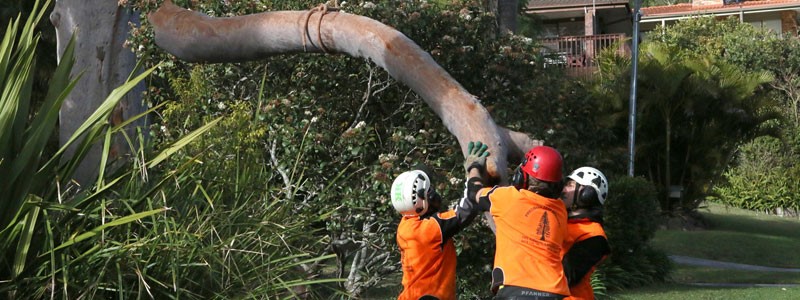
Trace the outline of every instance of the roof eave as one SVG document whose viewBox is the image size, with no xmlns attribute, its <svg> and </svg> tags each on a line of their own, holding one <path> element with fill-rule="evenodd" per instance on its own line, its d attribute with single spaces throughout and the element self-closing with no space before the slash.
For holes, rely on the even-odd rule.
<svg viewBox="0 0 800 300">
<path fill-rule="evenodd" d="M 664 19 L 670 19 L 701 15 L 729 15 L 739 13 L 751 13 L 765 11 L 800 9 L 800 4 L 796 3 L 789 5 L 784 4 L 770 5 L 765 5 L 742 7 L 738 6 L 721 8 L 706 10 L 694 10 L 681 12 L 644 15 L 640 18 L 642 22 L 649 21 L 656 21 Z"/>
<path fill-rule="evenodd" d="M 629 9 L 629 5 L 626 3 L 606 3 L 597 5 L 587 4 L 566 5 L 554 6 L 549 6 L 537 7 L 533 8 L 529 7 L 523 9 L 523 12 L 529 14 L 538 14 L 554 12 L 574 11 L 583 10 L 588 7 L 594 7 L 597 9 L 624 8 Z"/>
</svg>

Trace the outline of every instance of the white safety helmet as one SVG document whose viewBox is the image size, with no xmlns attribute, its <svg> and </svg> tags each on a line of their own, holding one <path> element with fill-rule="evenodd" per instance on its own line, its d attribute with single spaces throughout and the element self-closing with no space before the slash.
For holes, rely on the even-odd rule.
<svg viewBox="0 0 800 300">
<path fill-rule="evenodd" d="M 595 168 L 589 167 L 580 167 L 572 172 L 568 177 L 570 179 L 581 185 L 592 187 L 596 192 L 600 203 L 603 206 L 608 194 L 608 182 L 603 173 Z"/>
<path fill-rule="evenodd" d="M 428 201 L 425 197 L 429 194 L 431 182 L 427 174 L 419 170 L 414 170 L 405 172 L 399 175 L 394 181 L 391 188 L 391 202 L 396 211 L 404 216 L 418 216 L 423 215 L 427 212 L 428 206 Z"/>
</svg>

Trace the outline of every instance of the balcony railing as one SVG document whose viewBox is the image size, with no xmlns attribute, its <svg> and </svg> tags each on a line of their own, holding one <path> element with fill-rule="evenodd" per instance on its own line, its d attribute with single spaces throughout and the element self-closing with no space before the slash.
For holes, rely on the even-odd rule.
<svg viewBox="0 0 800 300">
<path fill-rule="evenodd" d="M 565 36 L 554 38 L 547 38 L 541 40 L 544 47 L 545 61 L 546 67 L 553 66 L 569 68 L 589 68 L 594 69 L 597 65 L 597 57 L 601 51 L 613 47 L 620 55 L 630 55 L 628 43 L 623 42 L 625 38 L 625 34 L 601 34 L 603 35 L 581 36 Z"/>
</svg>

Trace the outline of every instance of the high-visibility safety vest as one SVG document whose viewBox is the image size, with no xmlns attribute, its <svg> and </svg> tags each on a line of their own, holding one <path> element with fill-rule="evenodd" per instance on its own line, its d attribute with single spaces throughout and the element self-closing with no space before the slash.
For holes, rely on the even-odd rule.
<svg viewBox="0 0 800 300">
<path fill-rule="evenodd" d="M 567 227 L 568 234 L 565 240 L 563 252 L 565 256 L 574 246 L 580 247 L 581 243 L 591 238 L 602 237 L 605 243 L 604 247 L 589 249 L 582 249 L 582 251 L 592 251 L 591 255 L 582 255 L 585 256 L 597 257 L 588 259 L 597 260 L 586 264 L 593 264 L 586 274 L 576 283 L 570 283 L 570 292 L 571 296 L 566 299 L 585 300 L 591 300 L 595 299 L 591 282 L 591 277 L 596 267 L 608 254 L 607 239 L 605 232 L 601 224 L 585 218 L 580 219 L 569 219 Z"/>
<path fill-rule="evenodd" d="M 492 273 L 492 290 L 496 292 L 502 286 L 515 286 L 560 295 L 569 295 L 569 289 L 562 265 L 562 248 L 567 229 L 567 212 L 562 200 L 544 197 L 524 189 L 520 190 L 511 186 L 480 189 L 478 206 L 484 209 L 488 203 L 490 213 L 496 226 L 496 247 L 494 265 Z"/>
<path fill-rule="evenodd" d="M 456 299 L 455 287 L 456 283 L 456 253 L 453 239 L 443 233 L 448 232 L 447 226 L 454 226 L 455 212 L 452 210 L 435 214 L 428 217 L 403 217 L 398 227 L 397 234 L 397 242 L 400 249 L 403 274 L 402 282 L 403 290 L 397 299 L 402 300 L 411 299 L 417 300 L 424 296 L 432 296 L 442 300 Z"/>
</svg>

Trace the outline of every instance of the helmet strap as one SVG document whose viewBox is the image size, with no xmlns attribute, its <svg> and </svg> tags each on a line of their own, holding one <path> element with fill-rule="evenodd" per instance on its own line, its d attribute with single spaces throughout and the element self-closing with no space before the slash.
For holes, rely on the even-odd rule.
<svg viewBox="0 0 800 300">
<path fill-rule="evenodd" d="M 576 186 L 573 192 L 572 197 L 572 202 L 570 210 L 573 211 L 577 210 L 579 207 L 578 203 L 579 199 L 578 195 L 579 195 L 581 185 L 579 183 L 575 182 Z"/>
<path fill-rule="evenodd" d="M 527 174 L 521 170 L 525 162 L 525 159 L 523 162 L 518 165 L 513 174 L 512 177 L 511 181 L 513 186 L 518 189 L 527 189 L 528 184 L 527 183 Z"/>
</svg>

